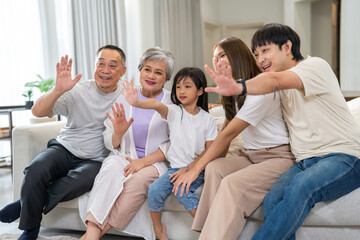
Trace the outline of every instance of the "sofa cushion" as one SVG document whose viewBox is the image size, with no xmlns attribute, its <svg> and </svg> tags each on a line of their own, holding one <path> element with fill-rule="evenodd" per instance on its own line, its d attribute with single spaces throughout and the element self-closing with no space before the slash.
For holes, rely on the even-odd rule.
<svg viewBox="0 0 360 240">
<path fill-rule="evenodd" d="M 222 127 L 225 120 L 225 114 L 224 110 L 222 106 L 212 108 L 209 112 L 214 118 L 216 122 L 217 126 L 218 133 L 220 133 Z M 235 138 L 233 139 L 230 145 L 228 152 L 226 156 L 229 157 L 235 157 L 240 155 L 240 150 L 243 149 L 242 143 L 242 139 L 240 134 Z"/>
</svg>

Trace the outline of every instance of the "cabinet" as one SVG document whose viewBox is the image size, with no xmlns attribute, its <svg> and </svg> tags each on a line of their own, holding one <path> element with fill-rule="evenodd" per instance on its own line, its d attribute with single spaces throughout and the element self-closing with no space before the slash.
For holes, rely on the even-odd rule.
<svg viewBox="0 0 360 240">
<path fill-rule="evenodd" d="M 7 156 L 0 156 L 0 167 L 11 167 L 12 163 L 12 130 L 14 126 L 13 125 L 13 118 L 12 114 L 14 111 L 29 110 L 24 107 L 26 106 L 10 106 L 8 107 L 0 107 L 0 115 L 7 115 L 8 121 L 8 125 L 5 127 L 0 128 L 0 141 L 9 141 L 10 143 L 10 164 L 7 164 L 5 157 Z"/>
</svg>

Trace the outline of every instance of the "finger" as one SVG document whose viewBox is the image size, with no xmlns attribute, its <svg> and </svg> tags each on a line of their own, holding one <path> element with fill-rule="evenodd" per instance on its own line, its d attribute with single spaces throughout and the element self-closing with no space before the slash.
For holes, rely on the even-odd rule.
<svg viewBox="0 0 360 240">
<path fill-rule="evenodd" d="M 119 116 L 123 115 L 122 114 L 121 110 L 120 109 L 119 105 L 116 101 L 115 105 L 118 117 Z"/>
<path fill-rule="evenodd" d="M 72 59 L 70 58 L 68 63 L 67 66 L 67 71 L 71 71 L 72 65 Z"/>
<path fill-rule="evenodd" d="M 134 118 L 132 116 L 131 119 L 128 121 L 129 125 L 129 126 L 134 122 Z"/>
<path fill-rule="evenodd" d="M 186 194 L 190 193 L 189 192 L 189 191 L 191 184 L 187 184 L 186 187 Z"/>
<path fill-rule="evenodd" d="M 81 80 L 82 74 L 79 74 L 72 80 L 76 82 L 76 83 L 79 82 L 80 78 Z M 71 72 L 71 68 L 70 66 L 70 70 Z"/>
<path fill-rule="evenodd" d="M 124 107 L 122 103 L 120 103 L 120 107 L 119 110 L 121 115 L 124 115 L 125 116 L 125 110 L 124 110 Z M 120 110 L 121 109 L 121 110 Z"/>
<path fill-rule="evenodd" d="M 206 70 L 213 79 L 215 79 L 217 75 L 216 74 L 213 70 L 212 71 L 208 65 L 205 65 L 205 68 Z"/>
<path fill-rule="evenodd" d="M 110 120 L 111 122 L 113 119 L 109 113 L 107 111 L 106 113 L 107 116 Z"/>
<path fill-rule="evenodd" d="M 118 117 L 117 116 L 117 113 L 115 109 L 114 105 L 111 105 L 111 107 L 113 114 L 114 118 Z M 116 106 L 116 103 L 115 104 Z"/>
<path fill-rule="evenodd" d="M 184 194 L 185 188 L 186 186 L 184 182 L 181 187 L 180 197 L 182 197 Z"/>
<path fill-rule="evenodd" d="M 173 190 L 172 191 L 175 196 L 176 196 L 178 192 L 179 186 L 178 184 L 174 184 Z"/>
<path fill-rule="evenodd" d="M 215 72 L 218 72 L 219 70 L 218 61 L 214 56 L 212 60 L 213 61 L 213 65 Z"/>
<path fill-rule="evenodd" d="M 214 92 L 217 93 L 218 92 L 218 88 L 216 87 L 206 87 L 205 90 L 205 92 L 210 93 L 210 92 Z"/>
<path fill-rule="evenodd" d="M 129 161 L 130 163 L 134 160 L 129 157 L 124 158 Z M 130 164 L 129 163 L 129 165 L 130 165 Z"/>
</svg>

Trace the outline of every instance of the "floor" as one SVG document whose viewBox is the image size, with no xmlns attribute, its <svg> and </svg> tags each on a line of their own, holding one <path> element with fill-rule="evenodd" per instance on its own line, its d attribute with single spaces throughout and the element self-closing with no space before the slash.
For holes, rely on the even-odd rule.
<svg viewBox="0 0 360 240">
<path fill-rule="evenodd" d="M 12 196 L 12 186 L 11 173 L 11 169 L 5 168 L 0 168 L 0 208 L 1 210 L 4 206 L 13 201 Z M 75 237 L 80 238 L 85 232 L 76 231 L 64 230 L 48 228 L 41 228 L 39 235 L 48 237 L 53 236 L 63 235 Z M 20 234 L 23 232 L 18 229 L 18 222 L 7 224 L 9 223 L 0 223 L 0 234 L 6 233 L 11 234 Z M 140 238 L 127 237 L 121 236 L 112 235 L 108 234 L 101 238 L 103 240 L 140 240 Z"/>
</svg>

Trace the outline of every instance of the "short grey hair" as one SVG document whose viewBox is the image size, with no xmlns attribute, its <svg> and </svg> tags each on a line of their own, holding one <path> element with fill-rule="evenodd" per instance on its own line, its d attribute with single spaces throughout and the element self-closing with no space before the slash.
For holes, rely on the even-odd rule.
<svg viewBox="0 0 360 240">
<path fill-rule="evenodd" d="M 166 80 L 170 80 L 172 74 L 174 70 L 174 64 L 175 66 L 174 58 L 173 54 L 169 51 L 162 49 L 158 47 L 153 47 L 155 48 L 148 48 L 143 54 L 140 59 L 138 67 L 138 70 L 141 71 L 144 66 L 146 61 L 150 60 L 155 61 L 165 61 L 167 65 L 166 74 Z"/>
</svg>

